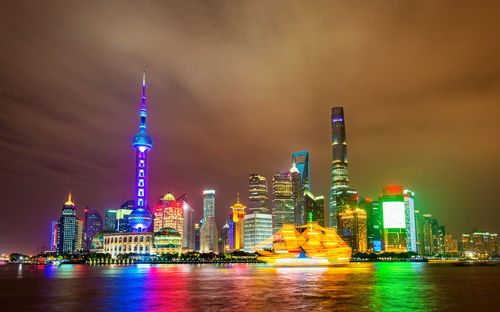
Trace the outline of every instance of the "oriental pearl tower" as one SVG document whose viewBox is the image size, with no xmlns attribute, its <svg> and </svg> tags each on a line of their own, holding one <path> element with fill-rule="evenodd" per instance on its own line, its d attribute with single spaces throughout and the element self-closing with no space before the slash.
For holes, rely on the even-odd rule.
<svg viewBox="0 0 500 312">
<path fill-rule="evenodd" d="M 146 132 L 146 122 L 147 112 L 145 91 L 146 87 L 145 70 L 143 73 L 141 107 L 139 112 L 140 120 L 139 133 L 138 131 L 134 136 L 132 140 L 132 145 L 136 152 L 136 167 L 135 192 L 135 208 L 129 216 L 129 223 L 134 232 L 145 232 L 152 223 L 152 216 L 147 207 L 147 157 L 148 151 L 153 147 L 153 140 Z"/>
</svg>

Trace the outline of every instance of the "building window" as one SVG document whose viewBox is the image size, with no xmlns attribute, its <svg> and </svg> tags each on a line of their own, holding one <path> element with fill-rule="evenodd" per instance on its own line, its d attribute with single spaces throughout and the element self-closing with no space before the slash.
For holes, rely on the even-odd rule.
<svg viewBox="0 0 500 312">
<path fill-rule="evenodd" d="M 132 237 L 129 237 L 128 242 L 132 242 Z"/>
<path fill-rule="evenodd" d="M 140 188 L 139 190 L 138 188 L 138 196 L 143 197 L 144 195 L 144 189 Z"/>
<path fill-rule="evenodd" d="M 147 237 L 146 238 L 146 242 L 149 242 L 150 240 L 149 236 Z"/>
<path fill-rule="evenodd" d="M 144 176 L 144 171 L 145 170 L 141 169 L 139 171 L 139 177 L 144 177 L 145 175 Z"/>
<path fill-rule="evenodd" d="M 141 206 L 143 206 L 144 205 L 143 200 L 144 199 L 138 199 L 138 204 L 136 205 Z"/>
<path fill-rule="evenodd" d="M 144 237 L 142 236 L 140 236 L 140 242 L 143 242 L 144 241 Z M 141 249 L 142 249 L 142 248 L 141 247 Z"/>
<path fill-rule="evenodd" d="M 145 166 L 145 160 L 140 160 L 139 163 L 139 167 L 142 168 Z"/>
<path fill-rule="evenodd" d="M 140 187 L 144 187 L 144 179 L 139 179 L 138 186 Z"/>
<path fill-rule="evenodd" d="M 137 243 L 138 242 L 138 238 L 137 235 L 134 239 L 134 242 Z"/>
</svg>

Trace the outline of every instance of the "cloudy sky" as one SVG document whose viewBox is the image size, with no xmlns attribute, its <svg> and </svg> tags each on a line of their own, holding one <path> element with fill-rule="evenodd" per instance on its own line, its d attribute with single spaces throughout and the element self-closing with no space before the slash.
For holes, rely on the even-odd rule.
<svg viewBox="0 0 500 312">
<path fill-rule="evenodd" d="M 218 225 L 222 226 L 238 191 L 246 203 L 248 173 L 260 172 L 270 179 L 274 172 L 290 169 L 292 151 L 310 150 L 312 192 L 328 195 L 331 157 L 330 108 L 344 106 L 347 132 L 350 184 L 367 197 L 379 196 L 383 184 L 398 183 L 416 192 L 417 209 L 432 214 L 455 235 L 472 228 L 500 232 L 499 176 L 500 94 L 500 3 L 496 1 L 273 1 L 106 1 L 66 3 L 47 1 L 13 1 L 0 3 L 0 109 L 1 185 L 0 252 L 35 252 L 38 244 L 48 243 L 50 221 L 57 219 L 70 190 L 80 215 L 87 204 L 103 212 L 133 197 L 135 154 L 130 144 L 132 135 L 137 131 L 141 73 L 145 63 L 148 79 L 149 131 L 156 143 L 150 154 L 149 201 L 154 202 L 159 195 L 170 191 L 176 195 L 188 192 L 190 202 L 201 218 L 203 188 L 217 189 L 216 209 Z"/>
</svg>

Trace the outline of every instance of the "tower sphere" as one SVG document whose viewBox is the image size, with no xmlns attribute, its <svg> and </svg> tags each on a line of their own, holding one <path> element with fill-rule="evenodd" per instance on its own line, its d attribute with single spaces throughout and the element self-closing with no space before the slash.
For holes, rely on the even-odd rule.
<svg viewBox="0 0 500 312">
<path fill-rule="evenodd" d="M 139 132 L 135 134 L 132 140 L 132 144 L 135 149 L 138 149 L 142 152 L 146 150 L 150 150 L 151 149 L 153 145 L 153 141 L 151 137 L 144 131 L 139 131 Z"/>
<path fill-rule="evenodd" d="M 133 228 L 134 232 L 142 232 L 147 231 L 147 230 L 152 223 L 152 216 L 149 212 L 148 210 L 139 207 L 139 208 L 134 209 L 130 215 L 129 216 L 129 223 L 132 228 Z"/>
</svg>

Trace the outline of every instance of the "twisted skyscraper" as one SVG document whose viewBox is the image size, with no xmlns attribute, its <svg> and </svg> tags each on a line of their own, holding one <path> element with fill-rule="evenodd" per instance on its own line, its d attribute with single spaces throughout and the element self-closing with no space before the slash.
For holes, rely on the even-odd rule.
<svg viewBox="0 0 500 312">
<path fill-rule="evenodd" d="M 152 216 L 147 207 L 147 154 L 153 145 L 153 140 L 146 132 L 146 120 L 147 114 L 145 88 L 146 87 L 145 72 L 143 73 L 141 105 L 139 114 L 140 118 L 139 132 L 135 134 L 132 141 L 132 145 L 136 151 L 136 168 L 135 191 L 135 208 L 129 217 L 129 222 L 135 233 L 136 232 L 145 232 L 152 223 Z"/>
<path fill-rule="evenodd" d="M 336 199 L 337 191 L 348 188 L 348 172 L 347 149 L 345 129 L 343 107 L 333 107 L 331 115 L 332 141 L 332 171 L 331 182 L 330 203 L 328 220 L 329 219 L 328 227 L 333 227 L 337 225 L 337 216 L 336 211 L 337 201 Z"/>
</svg>

